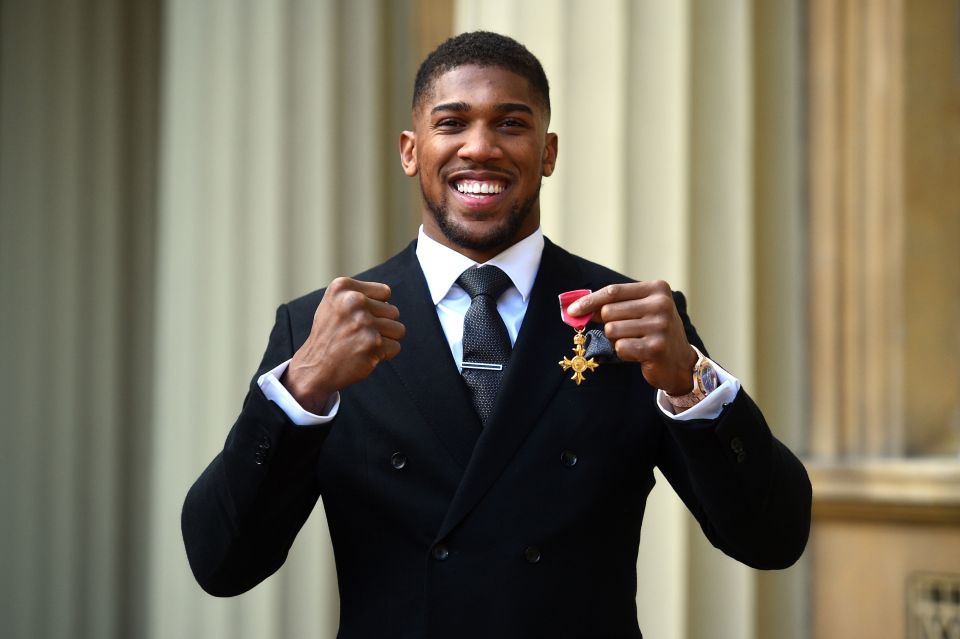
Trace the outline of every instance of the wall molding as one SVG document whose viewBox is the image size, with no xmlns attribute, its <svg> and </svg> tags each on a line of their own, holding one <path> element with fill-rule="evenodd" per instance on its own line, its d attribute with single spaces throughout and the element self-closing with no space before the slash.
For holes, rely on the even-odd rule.
<svg viewBox="0 0 960 639">
<path fill-rule="evenodd" d="M 814 495 L 813 513 L 816 520 L 866 520 L 893 523 L 960 524 L 960 463 L 954 459 L 937 459 L 856 461 L 844 463 L 811 461 L 805 463 L 813 485 Z"/>
</svg>

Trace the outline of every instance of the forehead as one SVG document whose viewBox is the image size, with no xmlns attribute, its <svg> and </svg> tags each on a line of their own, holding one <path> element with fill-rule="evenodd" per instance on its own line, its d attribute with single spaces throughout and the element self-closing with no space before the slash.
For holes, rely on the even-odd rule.
<svg viewBox="0 0 960 639">
<path fill-rule="evenodd" d="M 424 95 L 420 105 L 420 111 L 428 114 L 437 105 L 456 103 L 464 103 L 472 108 L 490 105 L 509 103 L 526 104 L 536 113 L 542 114 L 543 107 L 526 78 L 506 69 L 495 67 L 466 65 L 453 68 L 444 72 L 435 78 L 430 88 Z"/>
</svg>

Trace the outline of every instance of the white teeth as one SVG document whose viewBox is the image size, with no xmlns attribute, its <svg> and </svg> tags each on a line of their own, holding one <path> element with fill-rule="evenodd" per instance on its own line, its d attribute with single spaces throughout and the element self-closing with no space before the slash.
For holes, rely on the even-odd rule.
<svg viewBox="0 0 960 639">
<path fill-rule="evenodd" d="M 457 190 L 462 193 L 469 194 L 498 194 L 504 190 L 504 186 L 500 184 L 487 182 L 458 182 L 456 185 Z"/>
</svg>

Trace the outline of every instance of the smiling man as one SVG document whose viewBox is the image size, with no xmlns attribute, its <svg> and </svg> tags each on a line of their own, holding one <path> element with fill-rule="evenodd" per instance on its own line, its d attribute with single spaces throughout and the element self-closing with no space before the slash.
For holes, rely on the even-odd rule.
<svg viewBox="0 0 960 639">
<path fill-rule="evenodd" d="M 424 209 L 424 231 L 429 237 L 481 264 L 539 229 L 539 194 L 541 178 L 552 174 L 557 155 L 557 135 L 547 132 L 549 109 L 544 88 L 534 89 L 526 78 L 504 68 L 465 64 L 435 77 L 414 106 L 415 131 L 406 131 L 401 136 L 401 160 L 407 176 L 419 175 Z"/>
<path fill-rule="evenodd" d="M 476 31 L 447 40 L 424 61 L 414 83 L 412 129 L 400 135 L 400 158 L 405 173 L 420 180 L 422 220 L 419 236 L 407 249 L 379 266 L 281 306 L 263 360 L 224 447 L 189 491 L 181 520 L 188 558 L 199 584 L 215 596 L 244 593 L 278 569 L 306 518 L 322 495 L 336 558 L 341 604 L 339 637 L 640 637 L 636 611 L 637 553 L 645 502 L 658 466 L 716 548 L 759 570 L 790 566 L 803 552 L 810 524 L 810 485 L 802 465 L 775 437 L 737 379 L 710 360 L 685 311 L 685 299 L 663 282 L 638 282 L 566 252 L 545 238 L 540 229 L 539 185 L 555 170 L 558 136 L 551 131 L 548 81 L 537 59 L 519 43 L 497 34 Z"/>
</svg>

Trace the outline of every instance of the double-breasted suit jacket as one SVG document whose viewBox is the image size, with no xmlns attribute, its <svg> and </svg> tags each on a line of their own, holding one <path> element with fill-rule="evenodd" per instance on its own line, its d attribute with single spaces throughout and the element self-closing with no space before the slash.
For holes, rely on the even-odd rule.
<svg viewBox="0 0 960 639">
<path fill-rule="evenodd" d="M 407 330 L 399 356 L 378 366 L 368 379 L 342 390 L 339 414 L 326 426 L 297 427 L 253 383 L 223 449 L 189 490 L 181 519 L 189 562 L 200 585 L 214 595 L 229 596 L 247 591 L 279 568 L 304 521 L 322 494 L 334 549 L 341 602 L 340 637 L 639 637 L 635 601 L 638 546 L 646 498 L 654 483 L 653 467 L 659 467 L 714 545 L 732 557 L 757 568 L 787 567 L 801 555 L 809 531 L 810 487 L 803 465 L 772 435 L 757 407 L 742 389 L 717 420 L 676 423 L 661 414 L 637 363 L 604 364 L 577 387 L 557 362 L 571 351 L 573 331 L 560 320 L 556 296 L 562 291 L 628 281 L 624 276 L 575 256 L 547 241 L 528 307 L 505 376 L 498 403 L 487 425 L 482 428 L 452 357 L 412 246 L 357 278 L 387 283 Z M 281 306 L 258 375 L 289 359 L 307 338 L 322 290 Z M 690 342 L 702 348 L 678 294 L 678 306 Z"/>
</svg>

